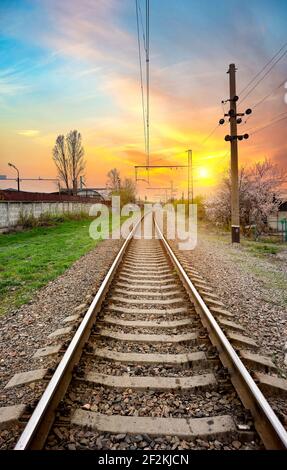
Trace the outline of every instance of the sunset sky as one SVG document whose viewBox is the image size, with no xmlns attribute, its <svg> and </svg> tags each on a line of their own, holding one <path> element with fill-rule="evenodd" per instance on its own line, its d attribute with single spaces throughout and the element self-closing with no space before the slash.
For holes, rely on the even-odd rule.
<svg viewBox="0 0 287 470">
<path fill-rule="evenodd" d="M 6 165 L 10 161 L 18 166 L 23 177 L 56 177 L 56 170 L 51 157 L 53 145 L 58 134 L 77 128 L 82 134 L 87 163 L 86 182 L 88 186 L 104 186 L 109 168 L 117 167 L 123 176 L 134 177 L 134 165 L 145 164 L 135 8 L 135 0 L 0 0 L 0 30 L 1 52 L 0 81 L 0 174 L 13 177 L 15 173 Z M 203 142 L 222 116 L 221 100 L 228 98 L 228 64 L 235 63 L 238 68 L 237 78 L 238 93 L 287 41 L 287 0 L 150 0 L 150 5 L 151 164 L 186 163 L 186 149 L 193 148 L 195 186 L 197 191 L 206 194 L 216 185 L 229 163 L 229 144 L 224 141 L 224 136 L 229 133 L 227 125 L 218 129 L 209 140 Z M 283 83 L 287 76 L 287 54 L 238 109 L 244 111 L 275 90 L 264 103 L 256 108 L 241 132 L 263 126 L 282 113 L 287 113 L 286 87 Z M 245 165 L 267 157 L 286 167 L 287 149 L 286 135 L 287 119 L 256 134 L 247 141 L 240 142 L 240 164 Z M 152 172 L 150 176 L 152 186 L 169 186 L 172 179 L 180 193 L 184 189 L 186 173 L 182 170 Z M 21 185 L 25 190 L 55 191 L 53 183 L 38 183 Z M 141 195 L 150 194 L 143 182 L 137 188 Z M 0 187 L 13 187 L 16 183 L 1 182 Z M 144 0 L 140 2 L 144 14 Z"/>
</svg>

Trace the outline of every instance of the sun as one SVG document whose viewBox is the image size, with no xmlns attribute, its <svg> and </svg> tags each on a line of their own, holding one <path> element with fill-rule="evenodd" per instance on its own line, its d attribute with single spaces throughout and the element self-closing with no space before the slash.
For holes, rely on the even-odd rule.
<svg viewBox="0 0 287 470">
<path fill-rule="evenodd" d="M 203 178 L 207 178 L 209 174 L 208 170 L 206 169 L 208 168 L 202 168 L 204 167 L 200 168 L 199 169 L 198 171 L 199 177 Z"/>
</svg>

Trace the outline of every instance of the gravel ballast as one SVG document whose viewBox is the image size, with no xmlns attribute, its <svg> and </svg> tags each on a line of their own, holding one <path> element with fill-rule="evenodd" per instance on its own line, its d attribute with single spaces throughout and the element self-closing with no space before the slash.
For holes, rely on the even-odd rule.
<svg viewBox="0 0 287 470">
<path fill-rule="evenodd" d="M 277 255 L 256 256 L 242 246 L 232 245 L 227 238 L 218 238 L 214 235 L 209 235 L 204 232 L 199 232 L 198 243 L 194 251 L 180 251 L 181 255 L 189 262 L 191 267 L 197 270 L 210 285 L 229 311 L 234 314 L 233 321 L 237 322 L 243 326 L 247 335 L 252 337 L 258 344 L 260 353 L 270 355 L 277 366 L 281 370 L 282 376 L 287 375 L 287 368 L 284 360 L 286 352 L 287 314 L 286 289 L 287 281 L 287 250 Z"/>
<path fill-rule="evenodd" d="M 62 275 L 38 291 L 33 300 L 17 309 L 12 311 L 0 318 L 0 329 L 1 333 L 0 344 L 0 406 L 4 406 L 8 403 L 18 403 L 21 393 L 18 387 L 7 390 L 3 390 L 9 379 L 16 373 L 39 368 L 41 360 L 31 358 L 38 348 L 42 348 L 48 344 L 69 340 L 73 333 L 64 337 L 49 339 L 48 335 L 57 329 L 65 326 L 62 322 L 64 318 L 74 313 L 84 312 L 91 301 L 120 248 L 122 240 L 105 240 L 94 249 L 79 259 Z M 35 400 L 37 397 L 37 387 L 35 387 Z M 34 395 L 33 388 L 30 388 L 31 395 Z M 55 357 L 50 361 L 55 362 Z M 47 361 L 43 360 L 46 366 Z M 81 309 L 77 312 L 77 307 Z"/>
</svg>

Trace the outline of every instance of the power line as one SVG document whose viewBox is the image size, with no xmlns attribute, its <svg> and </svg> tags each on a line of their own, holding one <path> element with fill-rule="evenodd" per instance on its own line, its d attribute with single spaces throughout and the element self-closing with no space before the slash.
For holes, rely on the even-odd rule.
<svg viewBox="0 0 287 470">
<path fill-rule="evenodd" d="M 204 139 L 201 143 L 201 145 L 204 145 L 212 136 L 216 131 L 220 125 L 221 124 L 217 124 L 215 128 L 208 134 L 206 138 L 204 138 Z"/>
<path fill-rule="evenodd" d="M 146 0 L 146 117 L 147 145 L 147 166 L 149 166 L 150 142 L 150 132 L 149 126 L 150 116 L 149 95 L 149 0 Z"/>
<path fill-rule="evenodd" d="M 249 87 L 264 71 L 276 58 L 287 45 L 287 41 L 276 53 L 264 66 L 250 81 L 240 92 L 240 95 L 244 93 Z"/>
<path fill-rule="evenodd" d="M 271 96 L 275 93 L 274 92 L 281 88 L 285 83 L 287 80 L 286 78 L 283 82 L 282 82 L 268 94 L 262 99 L 254 105 L 252 107 L 253 110 L 264 102 Z"/>
<path fill-rule="evenodd" d="M 267 71 L 255 84 L 240 101 L 240 103 L 241 103 L 246 100 L 246 99 L 257 87 L 269 74 L 272 70 L 282 58 L 286 56 L 287 52 L 287 49 L 273 64 Z"/>
<path fill-rule="evenodd" d="M 255 129 L 252 133 L 252 129 L 248 131 L 251 132 L 250 135 L 253 135 L 265 129 L 282 121 L 286 119 L 287 119 L 287 113 L 285 112 L 286 113 L 282 113 L 276 117 L 272 120 L 271 121 L 271 122 L 267 124 L 262 127 Z M 283 117 L 279 117 L 283 115 Z"/>
<path fill-rule="evenodd" d="M 204 145 L 212 136 L 220 126 L 220 124 L 217 124 L 215 128 L 212 130 L 211 131 L 203 140 L 200 145 Z M 225 102 L 223 101 L 221 101 L 222 111 L 223 111 L 223 115 L 225 115 Z"/>
<path fill-rule="evenodd" d="M 261 131 L 266 129 L 267 128 L 280 122 L 287 119 L 287 116 L 283 117 L 282 118 L 270 123 L 270 124 L 267 125 L 254 131 L 251 135 L 253 135 Z"/>
<path fill-rule="evenodd" d="M 279 89 L 284 85 L 287 80 L 286 78 L 284 81 L 283 81 L 270 92 L 263 98 L 253 105 L 252 107 L 253 111 L 255 109 L 262 104 L 271 96 Z M 250 114 L 245 121 L 244 124 L 246 124 L 250 118 L 251 116 Z"/>
<path fill-rule="evenodd" d="M 144 132 L 145 152 L 147 152 L 147 142 L 146 131 L 145 110 L 144 96 L 143 83 L 143 75 L 142 68 L 141 49 L 140 38 L 139 23 L 138 4 L 138 0 L 135 0 L 136 12 L 137 28 L 138 48 L 139 57 L 140 73 L 141 94 L 142 106 L 143 122 Z"/>
<path fill-rule="evenodd" d="M 143 18 L 140 2 L 140 0 L 139 1 L 138 5 L 140 21 L 142 29 L 143 39 L 144 49 L 146 52 L 146 44 L 145 31 L 143 22 Z"/>
</svg>

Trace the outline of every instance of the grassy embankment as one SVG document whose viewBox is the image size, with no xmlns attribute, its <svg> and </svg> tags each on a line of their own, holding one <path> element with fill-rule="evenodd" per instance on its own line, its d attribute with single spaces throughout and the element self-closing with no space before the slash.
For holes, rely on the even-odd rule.
<svg viewBox="0 0 287 470">
<path fill-rule="evenodd" d="M 277 299 L 279 304 L 283 306 L 287 306 L 286 281 L 286 275 L 287 247 L 286 243 L 282 243 L 279 237 L 267 237 L 263 238 L 259 241 L 254 241 L 242 236 L 240 245 L 231 245 L 230 237 L 230 233 L 218 230 L 208 230 L 206 226 L 201 225 L 199 231 L 199 235 L 208 240 L 215 246 L 221 246 L 226 252 L 230 259 L 248 273 L 252 274 L 261 281 L 263 285 L 270 289 L 280 292 L 281 299 Z"/>
<path fill-rule="evenodd" d="M 282 242 L 281 236 L 266 236 L 262 235 L 258 241 L 253 240 L 241 234 L 241 238 L 240 249 L 249 253 L 255 256 L 263 257 L 264 258 L 269 255 L 275 255 L 287 249 L 287 244 Z M 201 222 L 199 224 L 199 232 L 201 232 L 213 239 L 219 240 L 228 244 L 230 243 L 230 231 L 211 227 L 211 226 Z"/>
<path fill-rule="evenodd" d="M 39 226 L 19 232 L 0 235 L 0 315 L 5 313 L 9 310 L 27 302 L 31 299 L 35 291 L 60 275 L 78 259 L 96 246 L 101 240 L 93 240 L 89 235 L 89 225 L 93 219 L 83 215 L 79 215 L 72 218 L 67 217 L 49 218 L 45 220 L 45 226 Z M 107 222 L 111 229 L 111 221 Z"/>
</svg>

